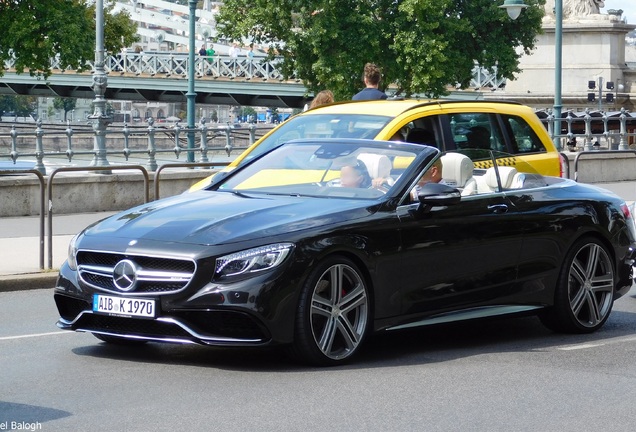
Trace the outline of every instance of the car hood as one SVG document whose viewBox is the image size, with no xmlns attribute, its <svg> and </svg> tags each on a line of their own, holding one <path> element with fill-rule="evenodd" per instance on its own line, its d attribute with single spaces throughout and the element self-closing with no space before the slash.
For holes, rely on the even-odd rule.
<svg viewBox="0 0 636 432">
<path fill-rule="evenodd" d="M 131 239 L 139 239 L 205 245 L 225 244 L 305 230 L 312 228 L 328 226 L 338 222 L 355 220 L 372 214 L 377 206 L 360 200 L 332 199 L 291 196 L 254 195 L 223 192 L 200 191 L 181 195 L 145 204 L 110 217 L 90 227 L 84 232 L 85 236 L 104 236 Z"/>
</svg>

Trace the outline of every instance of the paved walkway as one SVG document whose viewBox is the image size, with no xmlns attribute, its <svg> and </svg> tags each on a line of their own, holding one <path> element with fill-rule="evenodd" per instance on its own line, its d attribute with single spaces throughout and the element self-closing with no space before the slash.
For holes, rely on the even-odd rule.
<svg viewBox="0 0 636 432">
<path fill-rule="evenodd" d="M 73 235 L 92 223 L 114 214 L 116 212 L 101 212 L 66 215 L 54 215 L 53 224 L 52 270 L 48 271 L 48 262 L 47 237 L 44 238 L 44 272 L 39 269 L 40 260 L 39 249 L 40 242 L 39 233 L 39 217 L 0 218 L 0 291 L 9 290 L 50 287 L 54 286 L 57 270 L 67 257 L 68 245 Z M 636 199 L 636 182 L 618 182 L 597 184 L 616 193 L 624 199 L 631 205 Z"/>
</svg>

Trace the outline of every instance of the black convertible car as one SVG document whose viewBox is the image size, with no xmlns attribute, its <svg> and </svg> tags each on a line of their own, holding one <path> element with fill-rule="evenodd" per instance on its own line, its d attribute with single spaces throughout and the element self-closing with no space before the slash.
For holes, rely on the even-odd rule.
<svg viewBox="0 0 636 432">
<path fill-rule="evenodd" d="M 625 203 L 611 192 L 565 179 L 540 176 L 511 157 L 485 149 L 443 154 L 433 147 L 403 143 L 361 140 L 302 140 L 288 142 L 230 172 L 220 173 L 208 189 L 144 204 L 87 227 L 70 243 L 68 260 L 61 268 L 54 296 L 60 315 L 59 328 L 87 332 L 108 343 L 135 344 L 150 342 L 195 343 L 218 346 L 286 346 L 293 355 L 311 364 L 332 365 L 350 360 L 370 333 L 488 316 L 533 312 L 554 331 L 581 333 L 596 331 L 609 317 L 613 302 L 630 290 L 636 238 L 634 222 Z"/>
</svg>

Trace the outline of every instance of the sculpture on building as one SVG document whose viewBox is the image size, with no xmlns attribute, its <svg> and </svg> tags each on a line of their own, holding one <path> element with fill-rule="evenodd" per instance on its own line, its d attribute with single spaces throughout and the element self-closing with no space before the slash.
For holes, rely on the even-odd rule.
<svg viewBox="0 0 636 432">
<path fill-rule="evenodd" d="M 612 20 L 620 18 L 611 15 L 601 14 L 600 9 L 605 7 L 605 4 L 603 0 L 563 0 L 562 5 L 563 9 L 562 11 L 564 20 L 574 21 L 594 19 L 595 20 Z M 547 0 L 545 7 L 546 14 L 543 20 L 553 21 L 555 20 L 554 9 L 554 0 Z"/>
<path fill-rule="evenodd" d="M 564 19 L 568 19 L 576 17 L 583 17 L 591 15 L 600 15 L 600 9 L 605 6 L 603 0 L 563 0 L 563 13 Z"/>
</svg>

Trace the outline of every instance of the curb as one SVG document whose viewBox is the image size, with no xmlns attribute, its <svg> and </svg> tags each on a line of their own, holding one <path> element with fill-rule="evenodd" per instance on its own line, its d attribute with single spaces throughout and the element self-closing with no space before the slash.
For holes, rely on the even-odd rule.
<svg viewBox="0 0 636 432">
<path fill-rule="evenodd" d="M 55 287 L 58 274 L 55 270 L 50 272 L 9 275 L 0 275 L 0 292 L 6 292 L 39 289 Z"/>
</svg>

